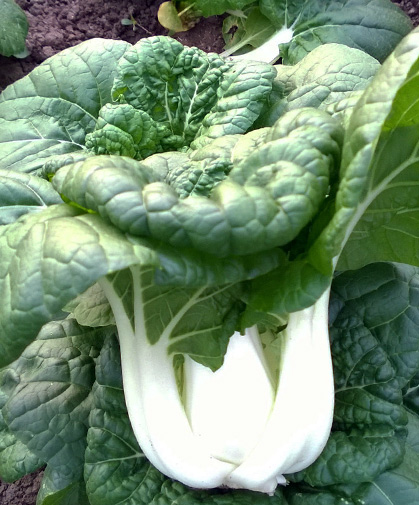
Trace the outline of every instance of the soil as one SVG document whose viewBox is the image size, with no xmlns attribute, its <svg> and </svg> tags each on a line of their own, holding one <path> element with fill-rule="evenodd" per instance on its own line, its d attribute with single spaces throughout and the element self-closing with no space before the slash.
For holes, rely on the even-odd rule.
<svg viewBox="0 0 419 505">
<path fill-rule="evenodd" d="M 0 57 L 0 91 L 29 72 L 47 58 L 60 51 L 90 38 L 98 37 L 123 40 L 133 43 L 144 37 L 155 35 L 164 35 L 168 32 L 158 24 L 157 17 L 158 6 L 165 0 L 15 0 L 26 12 L 30 26 L 27 42 L 30 55 L 23 59 Z M 217 16 L 200 21 L 198 25 L 187 32 L 175 35 L 185 45 L 198 47 L 206 51 L 220 52 L 224 46 L 221 32 L 222 16 Z M 38 491 L 42 478 L 42 470 L 24 477 L 11 485 L 0 480 L 0 505 L 35 505 Z M 415 26 L 419 26 L 419 0 L 392 0 L 397 4 L 410 16 Z M 120 20 L 132 16 L 136 22 L 135 28 L 122 25 Z"/>
</svg>

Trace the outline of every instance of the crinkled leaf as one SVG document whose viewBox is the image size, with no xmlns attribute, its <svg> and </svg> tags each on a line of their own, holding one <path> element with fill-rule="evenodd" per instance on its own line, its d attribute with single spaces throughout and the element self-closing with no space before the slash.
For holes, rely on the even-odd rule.
<svg viewBox="0 0 419 505">
<path fill-rule="evenodd" d="M 51 322 L 42 329 L 37 338 L 23 353 L 21 357 L 8 368 L 3 376 L 2 387 L 8 397 L 2 411 L 10 431 L 41 460 L 48 463 L 50 479 L 60 481 L 61 489 L 82 478 L 87 428 L 87 420 L 91 407 L 90 393 L 95 377 L 95 360 L 103 343 L 103 332 L 80 327 L 72 319 L 59 322 Z"/>
<path fill-rule="evenodd" d="M 256 120 L 271 89 L 275 71 L 271 66 L 255 62 L 249 65 L 229 62 L 213 53 L 206 53 L 196 48 L 189 48 L 168 37 L 150 37 L 139 42 L 121 59 L 118 70 L 118 75 L 113 88 L 113 96 L 115 100 L 125 102 L 146 113 L 158 127 L 156 134 L 160 144 L 156 151 L 176 150 L 189 145 L 195 140 L 194 148 L 202 146 L 211 139 L 225 135 L 246 132 Z"/>
<path fill-rule="evenodd" d="M 149 236 L 180 248 L 189 247 L 221 257 L 250 254 L 264 251 L 286 244 L 295 238 L 317 213 L 328 192 L 330 179 L 339 162 L 342 133 L 341 125 L 324 112 L 313 109 L 303 109 L 280 118 L 258 148 L 235 164 L 233 151 L 233 167 L 228 176 L 215 187 L 208 198 L 197 195 L 182 199 L 166 182 L 155 182 L 160 175 L 138 164 L 114 157 L 91 158 L 59 170 L 52 181 L 55 188 L 69 200 L 84 208 L 97 212 L 123 231 L 140 236 Z"/>
<path fill-rule="evenodd" d="M 25 42 L 29 27 L 28 21 L 25 13 L 14 0 L 0 0 L 0 10 L 1 14 L 0 25 L 0 54 L 7 56 L 18 56 L 26 50 Z"/>
</svg>

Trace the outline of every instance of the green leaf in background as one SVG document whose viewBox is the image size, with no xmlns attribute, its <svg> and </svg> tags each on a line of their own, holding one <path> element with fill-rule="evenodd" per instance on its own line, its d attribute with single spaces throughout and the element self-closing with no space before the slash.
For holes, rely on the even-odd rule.
<svg viewBox="0 0 419 505">
<path fill-rule="evenodd" d="M 316 0 L 312 1 L 298 0 L 260 0 L 260 10 L 278 29 L 285 25 L 293 28 L 293 36 L 291 42 L 280 45 L 280 53 L 284 64 L 295 64 L 316 47 L 326 43 L 334 42 L 363 50 L 382 63 L 400 41 L 413 28 L 410 19 L 401 9 L 389 0 Z"/>
<path fill-rule="evenodd" d="M 0 10 L 1 14 L 0 23 L 0 54 L 7 56 L 24 57 L 28 55 L 25 43 L 29 27 L 28 21 L 25 13 L 14 0 L 0 0 Z"/>
<path fill-rule="evenodd" d="M 223 23 L 223 36 L 226 43 L 222 55 L 225 57 L 237 52 L 254 49 L 262 44 L 271 36 L 275 33 L 275 28 L 267 18 L 262 14 L 258 8 L 254 7 L 244 13 L 240 12 L 240 15 L 231 15 L 226 18 Z"/>
<path fill-rule="evenodd" d="M 195 8 L 202 12 L 202 15 L 206 17 L 215 15 L 219 15 L 224 13 L 229 10 L 241 10 L 254 1 L 255 0 L 215 0 L 217 1 L 209 0 L 194 0 Z"/>
</svg>

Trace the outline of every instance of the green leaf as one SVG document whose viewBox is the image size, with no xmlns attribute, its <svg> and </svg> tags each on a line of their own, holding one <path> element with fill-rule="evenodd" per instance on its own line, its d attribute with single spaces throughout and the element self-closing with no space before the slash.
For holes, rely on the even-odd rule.
<svg viewBox="0 0 419 505">
<path fill-rule="evenodd" d="M 14 222 L 18 217 L 29 212 L 40 211 L 50 205 L 61 203 L 63 202 L 59 195 L 47 181 L 31 175 L 18 173 L 0 169 L 0 226 Z"/>
<path fill-rule="evenodd" d="M 267 117 L 262 123 L 263 115 L 257 124 L 270 126 L 276 119 L 289 110 L 305 107 L 313 107 L 321 109 L 326 109 L 364 90 L 380 67 L 379 62 L 363 51 L 340 44 L 328 43 L 314 49 L 295 65 L 277 65 L 277 76 L 274 82 L 274 92 L 278 98 L 271 97 L 269 106 L 266 105 Z"/>
<path fill-rule="evenodd" d="M 34 472 L 45 463 L 30 451 L 26 445 L 17 438 L 10 430 L 4 418 L 2 411 L 0 409 L 0 478 L 4 481 L 9 482 L 13 482 L 19 479 L 25 475 Z M 8 399 L 8 395 L 0 388 L 0 408 L 3 408 Z M 6 372 L 4 369 L 1 374 L 0 385 L 3 381 L 3 378 Z"/>
<path fill-rule="evenodd" d="M 7 88 L 0 96 L 0 168 L 22 172 L 31 172 L 39 168 L 53 156 L 83 150 L 85 134 L 93 130 L 102 104 L 111 101 L 110 93 L 115 73 L 117 62 L 130 46 L 127 42 L 109 40 L 93 39 L 61 52 L 41 64 L 28 75 Z"/>
<path fill-rule="evenodd" d="M 0 267 L 0 290 L 3 294 L 3 300 L 0 308 L 1 364 L 5 365 L 17 357 L 27 345 L 33 340 L 43 324 L 53 319 L 56 313 L 62 309 L 64 305 L 91 286 L 101 277 L 107 274 L 141 262 L 148 265 L 157 264 L 158 260 L 153 251 L 137 244 L 130 243 L 125 236 L 113 227 L 105 224 L 99 217 L 92 214 L 82 216 L 74 207 L 62 204 L 51 206 L 41 212 L 31 213 L 23 216 L 14 223 L 0 228 L 0 248 L 2 252 L 2 261 Z M 48 276 L 39 275 L 43 272 L 48 272 Z"/>
<path fill-rule="evenodd" d="M 25 12 L 16 4 L 14 0 L 0 0 L 0 9 L 2 16 L 0 22 L 0 54 L 7 56 L 14 56 L 19 57 L 20 53 L 24 53 L 26 50 L 25 42 L 29 26 Z"/>
<path fill-rule="evenodd" d="M 157 182 L 163 175 L 131 161 L 114 157 L 89 158 L 84 161 L 61 168 L 54 177 L 53 184 L 59 193 L 82 208 L 96 212 L 123 231 L 136 235 L 161 240 L 179 248 L 193 248 L 220 257 L 235 255 L 247 255 L 267 250 L 290 243 L 317 213 L 328 192 L 330 179 L 338 164 L 343 133 L 340 123 L 332 119 L 327 113 L 313 109 L 301 109 L 279 119 L 255 150 L 235 163 L 233 150 L 233 167 L 228 176 L 213 188 L 208 198 L 197 195 L 181 199 L 171 186 L 164 182 Z M 193 172 L 194 166 L 187 163 L 186 168 Z"/>
<path fill-rule="evenodd" d="M 419 188 L 417 184 L 417 121 L 411 121 L 408 126 L 403 124 L 403 119 L 412 105 L 406 94 L 406 87 L 416 74 L 419 55 L 419 30 L 410 33 L 385 62 L 363 94 L 352 113 L 344 143 L 340 183 L 336 198 L 335 214 L 309 252 L 313 262 L 329 257 L 329 261 L 340 253 L 343 245 L 348 241 L 348 246 L 341 255 L 337 269 L 358 268 L 370 262 L 384 260 L 417 264 L 419 256 L 418 251 L 417 229 Z M 401 140 L 404 146 L 402 150 L 396 147 Z"/>
<path fill-rule="evenodd" d="M 261 0 L 260 4 L 261 12 L 279 28 L 285 25 L 294 29 L 292 41 L 279 47 L 284 64 L 294 64 L 302 59 L 306 54 L 322 44 L 333 42 L 360 49 L 382 62 L 400 41 L 412 28 L 411 21 L 403 11 L 389 0 L 316 0 L 308 2 L 303 0 L 290 1 L 286 0 Z"/>
<path fill-rule="evenodd" d="M 18 440 L 25 444 L 31 452 L 51 467 L 51 479 L 60 481 L 60 489 L 66 487 L 82 478 L 87 428 L 87 419 L 91 406 L 90 393 L 95 377 L 94 359 L 98 354 L 103 341 L 103 333 L 79 326 L 70 319 L 59 322 L 51 322 L 42 329 L 37 338 L 24 352 L 20 358 L 7 369 L 3 377 L 2 388 L 7 394 L 8 399 L 2 411 L 8 427 Z"/>
</svg>

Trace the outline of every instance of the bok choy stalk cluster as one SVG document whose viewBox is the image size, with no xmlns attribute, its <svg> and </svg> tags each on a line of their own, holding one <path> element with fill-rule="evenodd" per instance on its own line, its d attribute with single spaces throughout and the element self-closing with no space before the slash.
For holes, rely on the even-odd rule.
<svg viewBox="0 0 419 505">
<path fill-rule="evenodd" d="M 418 79 L 419 33 L 413 30 L 383 64 L 358 50 L 331 43 L 309 54 L 291 70 L 257 62 L 230 61 L 163 37 L 146 38 L 134 46 L 118 41 L 89 40 L 50 59 L 0 95 L 0 249 L 0 287 L 5 299 L 0 308 L 1 430 L 24 455 L 24 469 L 15 457 L 11 475 L 49 463 L 42 498 L 76 496 L 80 503 L 120 503 L 120 495 L 135 493 L 135 476 L 144 479 L 148 503 L 191 492 L 201 501 L 207 492 L 186 490 L 227 487 L 267 493 L 231 491 L 231 496 L 260 503 L 284 504 L 276 484 L 295 483 L 295 489 L 340 485 L 339 490 L 363 481 L 355 469 L 361 466 L 369 482 L 404 461 L 407 418 L 399 400 L 415 377 L 416 367 L 403 371 L 403 379 L 395 380 L 389 366 L 376 375 L 385 382 L 391 405 L 382 405 L 383 395 L 365 372 L 354 374 L 365 381 L 365 390 L 353 397 L 344 365 L 338 363 L 336 403 L 328 331 L 329 294 L 335 270 L 350 271 L 381 260 L 417 265 L 417 238 L 412 230 L 417 216 L 417 172 L 419 128 L 412 91 Z M 416 272 L 393 269 L 385 276 L 399 276 L 410 286 L 403 311 L 413 305 Z M 57 373 L 64 375 L 59 384 L 70 384 L 62 404 L 49 403 Z M 50 384 L 41 394 L 47 408 L 33 408 L 32 383 Z M 337 71 L 332 62 L 350 70 L 344 83 L 325 85 Z M 115 357 L 119 348 L 121 357 L 125 411 Z M 334 307 L 335 320 L 347 297 L 343 287 Z M 104 462 L 103 446 L 116 451 L 112 462 Z M 34 416 L 31 428 L 22 427 L 27 412 Z M 78 87 L 68 81 L 69 68 L 74 69 Z M 367 338 L 353 349 L 369 348 Z M 381 405 L 371 412 L 362 405 Z M 58 449 L 54 442 L 69 439 Z M 340 466 L 332 462 L 343 453 Z M 53 365 L 42 366 L 52 355 Z M 57 340 L 59 350 L 49 351 Z"/>
</svg>

